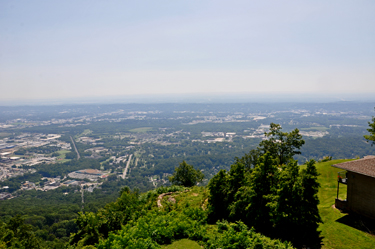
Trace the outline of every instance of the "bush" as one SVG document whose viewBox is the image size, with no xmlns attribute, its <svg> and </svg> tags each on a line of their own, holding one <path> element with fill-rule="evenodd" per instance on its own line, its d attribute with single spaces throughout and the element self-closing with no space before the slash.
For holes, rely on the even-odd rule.
<svg viewBox="0 0 375 249">
<path fill-rule="evenodd" d="M 209 235 L 205 243 L 205 248 L 212 249 L 220 248 L 225 249 L 255 248 L 259 249 L 263 248 L 267 248 L 271 249 L 276 248 L 293 248 L 290 242 L 282 242 L 278 240 L 273 240 L 260 234 L 255 232 L 253 228 L 249 230 L 247 226 L 243 222 L 229 223 L 224 221 L 222 222 L 217 222 L 217 232 Z"/>
</svg>

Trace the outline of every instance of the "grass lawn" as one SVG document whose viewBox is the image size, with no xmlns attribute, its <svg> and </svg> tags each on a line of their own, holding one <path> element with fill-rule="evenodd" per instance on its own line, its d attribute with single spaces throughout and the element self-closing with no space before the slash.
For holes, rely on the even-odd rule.
<svg viewBox="0 0 375 249">
<path fill-rule="evenodd" d="M 89 129 L 85 129 L 81 134 L 77 135 L 76 135 L 72 138 L 77 139 L 78 139 L 78 138 L 86 136 L 92 133 L 93 132 Z"/>
<path fill-rule="evenodd" d="M 60 154 L 61 155 L 57 157 L 57 162 L 60 163 L 64 163 L 69 161 L 72 159 L 65 159 L 65 154 L 71 152 L 68 150 L 61 150 L 56 152 Z"/>
<path fill-rule="evenodd" d="M 328 128 L 323 126 L 320 126 L 316 127 L 302 128 L 299 130 L 304 131 L 325 131 L 330 129 Z"/>
<path fill-rule="evenodd" d="M 173 242 L 173 243 L 169 245 L 165 245 L 160 248 L 167 249 L 199 249 L 203 248 L 196 242 L 188 239 L 181 239 L 181 240 Z"/>
<path fill-rule="evenodd" d="M 319 180 L 321 187 L 319 191 L 319 199 L 320 201 L 319 210 L 324 223 L 320 225 L 319 229 L 323 238 L 323 243 L 322 248 L 375 248 L 375 236 L 369 234 L 363 231 L 364 227 L 360 225 L 361 221 L 356 218 L 356 217 L 342 213 L 338 210 L 333 208 L 333 207 L 337 193 L 337 172 L 344 170 L 331 167 L 331 165 L 350 160 L 334 160 L 317 164 L 318 173 L 320 173 Z M 340 199 L 346 199 L 346 186 L 340 183 Z"/>
<path fill-rule="evenodd" d="M 81 137 L 81 136 L 85 136 L 90 134 L 93 132 L 89 129 L 85 129 L 82 134 L 78 135 Z"/>
<path fill-rule="evenodd" d="M 61 155 L 57 158 L 59 158 L 65 159 L 65 154 L 69 153 L 71 151 L 67 150 L 61 150 L 56 152 L 60 154 Z"/>
<path fill-rule="evenodd" d="M 152 127 L 139 127 L 141 128 L 136 128 L 128 130 L 131 132 L 140 133 L 144 133 L 152 130 Z"/>
<path fill-rule="evenodd" d="M 205 203 L 205 199 L 209 198 L 208 197 L 207 188 L 196 186 L 192 188 L 191 187 L 190 191 L 177 194 L 178 195 L 171 195 L 176 199 L 177 205 L 177 210 L 181 210 L 185 208 L 186 206 L 197 207 L 201 207 Z M 164 198 L 167 199 L 169 198 Z"/>
</svg>

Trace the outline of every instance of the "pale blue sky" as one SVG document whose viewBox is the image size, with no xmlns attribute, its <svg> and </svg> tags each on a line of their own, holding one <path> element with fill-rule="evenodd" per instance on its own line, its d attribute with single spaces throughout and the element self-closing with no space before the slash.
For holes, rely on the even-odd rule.
<svg viewBox="0 0 375 249">
<path fill-rule="evenodd" d="M 4 1 L 0 3 L 0 100 L 70 98 L 104 96 L 121 96 L 143 94 L 262 93 L 270 91 L 277 93 L 363 93 L 375 93 L 375 1 L 202 1 L 175 1 L 36 1 Z"/>
</svg>

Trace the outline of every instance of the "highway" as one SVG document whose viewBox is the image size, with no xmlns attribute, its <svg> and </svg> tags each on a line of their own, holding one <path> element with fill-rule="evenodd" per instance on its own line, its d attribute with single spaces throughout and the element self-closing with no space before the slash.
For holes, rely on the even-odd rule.
<svg viewBox="0 0 375 249">
<path fill-rule="evenodd" d="M 126 177 L 127 172 L 129 167 L 132 156 L 132 154 L 131 154 L 128 159 L 126 166 L 124 170 L 122 178 L 125 179 Z"/>
<path fill-rule="evenodd" d="M 70 136 L 72 143 L 74 147 L 75 151 L 77 154 L 77 160 L 81 159 L 80 158 L 80 155 L 77 149 L 74 141 L 72 137 Z"/>
</svg>

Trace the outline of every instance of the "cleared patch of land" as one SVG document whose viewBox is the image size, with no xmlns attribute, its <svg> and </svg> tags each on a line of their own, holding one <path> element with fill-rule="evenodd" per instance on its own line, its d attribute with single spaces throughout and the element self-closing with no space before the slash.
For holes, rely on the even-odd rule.
<svg viewBox="0 0 375 249">
<path fill-rule="evenodd" d="M 71 151 L 67 150 L 61 150 L 56 152 L 60 154 L 61 155 L 57 157 L 58 161 L 56 162 L 63 163 L 69 161 L 70 161 L 70 159 L 66 159 L 65 156 L 65 155 Z"/>
<path fill-rule="evenodd" d="M 85 129 L 81 134 L 77 135 L 74 136 L 75 139 L 89 135 L 92 133 L 92 130 L 88 129 Z"/>
<path fill-rule="evenodd" d="M 202 249 L 202 248 L 197 242 L 187 239 L 181 239 L 181 240 L 173 242 L 173 243 L 169 245 L 165 245 L 160 248 L 169 249 Z"/>
<path fill-rule="evenodd" d="M 330 129 L 328 128 L 323 126 L 320 126 L 316 127 L 302 128 L 299 130 L 304 131 L 325 131 Z"/>
<path fill-rule="evenodd" d="M 131 132 L 140 133 L 144 133 L 152 130 L 152 127 L 139 127 L 141 128 L 136 128 L 128 130 Z"/>
<path fill-rule="evenodd" d="M 2 132 L 1 132 L 0 133 L 0 139 L 5 138 L 13 134 L 10 133 Z"/>
</svg>

